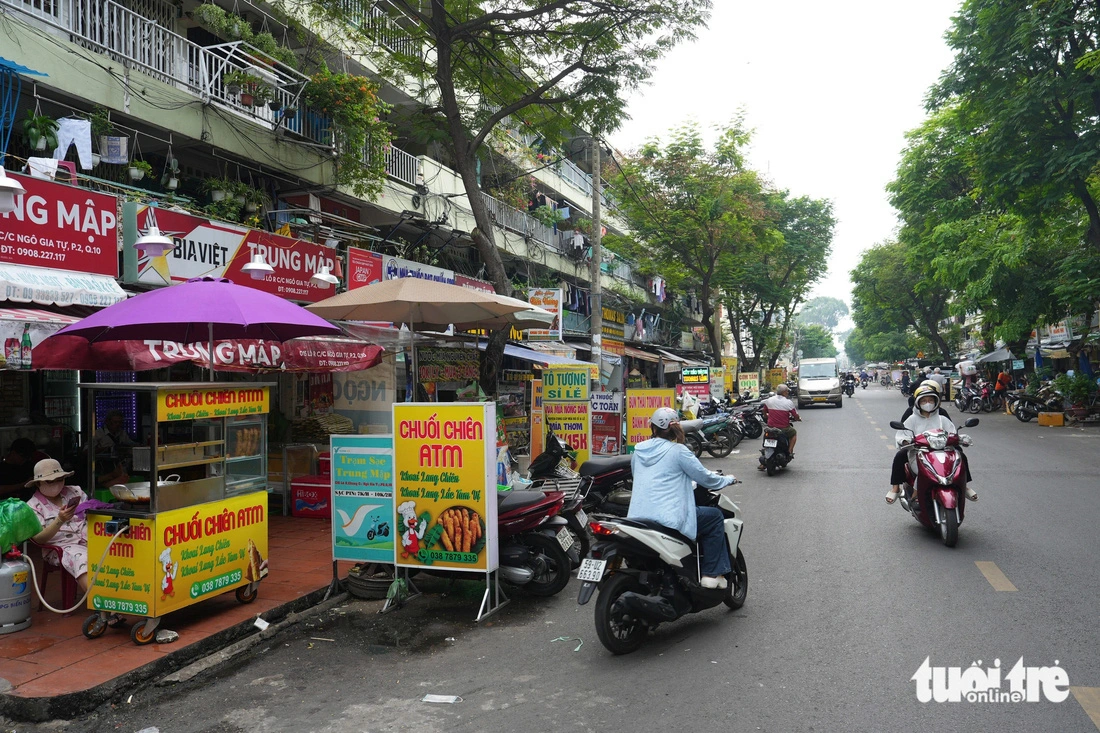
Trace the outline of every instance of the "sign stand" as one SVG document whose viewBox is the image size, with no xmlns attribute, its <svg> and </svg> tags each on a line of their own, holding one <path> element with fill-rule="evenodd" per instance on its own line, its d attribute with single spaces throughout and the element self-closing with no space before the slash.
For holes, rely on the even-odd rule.
<svg viewBox="0 0 1100 733">
<path fill-rule="evenodd" d="M 384 606 L 380 609 L 379 614 L 384 614 L 395 609 L 403 606 L 406 601 L 421 595 L 421 592 L 412 581 L 408 573 L 408 568 L 398 568 L 395 574 L 395 582 L 400 579 L 404 581 L 407 590 L 407 594 L 398 592 L 392 596 L 387 596 Z"/>
<path fill-rule="evenodd" d="M 475 622 L 479 623 L 484 619 L 495 613 L 509 603 L 510 599 L 501 591 L 499 580 L 499 569 L 486 573 L 486 588 Z"/>
</svg>

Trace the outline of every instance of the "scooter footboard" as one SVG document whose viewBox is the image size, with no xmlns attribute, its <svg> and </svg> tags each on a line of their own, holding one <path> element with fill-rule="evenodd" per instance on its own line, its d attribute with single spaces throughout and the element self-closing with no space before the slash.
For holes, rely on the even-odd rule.
<svg viewBox="0 0 1100 733">
<path fill-rule="evenodd" d="M 731 553 L 736 556 L 743 528 L 743 520 L 734 518 L 724 520 L 724 527 Z"/>
</svg>

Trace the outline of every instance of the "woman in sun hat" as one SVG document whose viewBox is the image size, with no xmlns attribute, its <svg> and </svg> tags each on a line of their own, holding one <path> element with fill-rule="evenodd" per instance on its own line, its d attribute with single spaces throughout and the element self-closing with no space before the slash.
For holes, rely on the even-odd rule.
<svg viewBox="0 0 1100 733">
<path fill-rule="evenodd" d="M 35 464 L 33 478 L 25 485 L 36 490 L 28 503 L 37 515 L 43 527 L 42 531 L 32 538 L 39 545 L 54 545 L 61 549 L 60 565 L 76 580 L 82 592 L 88 589 L 87 564 L 87 529 L 85 516 L 76 517 L 76 507 L 88 499 L 80 487 L 66 484 L 65 479 L 73 475 L 73 471 L 64 471 L 56 459 L 44 459 Z M 54 565 L 58 564 L 56 553 L 45 553 L 47 561 Z"/>
</svg>

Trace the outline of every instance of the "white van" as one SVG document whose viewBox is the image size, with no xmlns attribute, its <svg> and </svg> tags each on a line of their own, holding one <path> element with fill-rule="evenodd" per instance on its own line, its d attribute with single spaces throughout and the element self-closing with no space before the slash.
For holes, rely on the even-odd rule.
<svg viewBox="0 0 1100 733">
<path fill-rule="evenodd" d="M 833 358 L 810 358 L 800 360 L 798 371 L 799 376 L 797 402 L 799 409 L 812 404 L 834 404 L 838 407 L 843 407 L 843 394 L 840 381 L 837 360 Z"/>
</svg>

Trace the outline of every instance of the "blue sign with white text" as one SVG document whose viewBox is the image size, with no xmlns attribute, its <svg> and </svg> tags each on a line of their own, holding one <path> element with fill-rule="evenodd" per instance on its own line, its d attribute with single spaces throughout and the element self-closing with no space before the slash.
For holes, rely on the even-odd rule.
<svg viewBox="0 0 1100 733">
<path fill-rule="evenodd" d="M 330 439 L 331 461 L 333 559 L 393 564 L 395 531 L 391 521 L 394 516 L 393 489 L 393 435 L 332 435 Z"/>
</svg>

